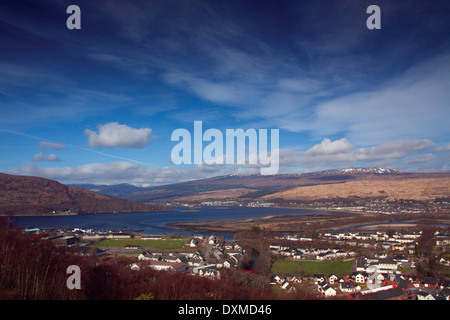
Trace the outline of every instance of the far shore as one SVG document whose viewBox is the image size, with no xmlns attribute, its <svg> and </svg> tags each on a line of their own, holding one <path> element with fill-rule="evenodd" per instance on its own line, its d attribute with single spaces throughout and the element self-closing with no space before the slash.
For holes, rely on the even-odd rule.
<svg viewBox="0 0 450 320">
<path fill-rule="evenodd" d="M 89 214 L 109 214 L 130 213 L 134 213 L 155 212 L 159 212 L 170 211 L 170 209 L 166 209 L 168 210 L 148 211 L 120 211 L 116 212 L 106 211 L 93 212 L 79 213 L 72 212 L 68 213 L 60 212 L 62 213 L 49 213 L 27 214 L 12 214 L 0 213 L 0 216 L 21 217 L 30 217 L 34 216 L 36 217 L 40 217 L 47 216 L 45 217 L 68 216 L 80 215 Z"/>
<path fill-rule="evenodd" d="M 323 213 L 299 215 L 267 216 L 255 219 L 246 219 L 226 221 L 191 222 L 181 223 L 170 223 L 166 225 L 175 229 L 192 232 L 225 233 L 235 233 L 240 231 L 247 230 L 255 226 L 278 232 L 294 232 L 309 231 L 313 229 L 324 231 L 327 230 L 332 231 L 352 228 L 356 230 L 397 229 L 418 227 L 422 225 L 433 224 L 450 226 L 450 219 L 439 219 L 435 220 L 427 219 L 417 219 L 399 220 L 405 222 L 399 223 L 391 222 L 396 216 L 336 210 L 319 210 Z"/>
</svg>

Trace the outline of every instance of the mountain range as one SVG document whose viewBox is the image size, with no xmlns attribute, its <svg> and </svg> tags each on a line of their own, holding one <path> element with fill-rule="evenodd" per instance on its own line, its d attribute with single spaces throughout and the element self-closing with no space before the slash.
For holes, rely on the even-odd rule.
<svg viewBox="0 0 450 320">
<path fill-rule="evenodd" d="M 83 213 L 110 212 L 136 212 L 168 210 L 167 203 L 198 203 L 208 201 L 235 201 L 243 203 L 256 202 L 300 202 L 370 199 L 432 201 L 439 200 L 450 201 L 450 173 L 412 173 L 380 168 L 349 168 L 307 173 L 280 174 L 267 176 L 258 174 L 250 175 L 235 174 L 153 187 L 140 187 L 129 184 L 109 185 L 94 185 L 90 184 L 66 185 L 45 178 L 13 175 L 0 173 L 0 214 L 39 215 L 60 212 Z"/>
<path fill-rule="evenodd" d="M 429 200 L 450 198 L 450 173 L 411 173 L 382 168 L 346 168 L 307 173 L 295 173 L 271 175 L 247 174 L 236 174 L 183 182 L 167 185 L 151 187 L 140 187 L 127 184 L 115 185 L 74 185 L 74 186 L 96 192 L 100 194 L 118 197 L 129 200 L 144 202 L 181 202 L 192 203 L 206 201 L 229 200 L 248 201 L 310 201 L 355 198 L 381 198 L 391 200 L 401 199 L 422 200 Z"/>
</svg>

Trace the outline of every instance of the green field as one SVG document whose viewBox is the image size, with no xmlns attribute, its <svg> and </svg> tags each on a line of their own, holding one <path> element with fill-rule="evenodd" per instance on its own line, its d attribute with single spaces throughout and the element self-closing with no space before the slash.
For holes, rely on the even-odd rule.
<svg viewBox="0 0 450 320">
<path fill-rule="evenodd" d="M 180 249 L 184 247 L 185 241 L 184 239 L 169 239 L 153 240 L 131 239 L 106 239 L 104 240 L 100 240 L 90 245 L 96 247 L 122 247 L 126 245 L 134 245 L 139 246 L 143 248 L 162 249 Z"/>
<path fill-rule="evenodd" d="M 272 272 L 274 273 L 297 274 L 295 273 L 308 275 L 319 274 L 323 274 L 327 275 L 333 273 L 339 276 L 345 274 L 351 274 L 351 267 L 353 263 L 353 260 L 345 261 L 322 261 L 324 262 L 305 261 L 279 260 L 274 263 L 272 267 Z"/>
</svg>

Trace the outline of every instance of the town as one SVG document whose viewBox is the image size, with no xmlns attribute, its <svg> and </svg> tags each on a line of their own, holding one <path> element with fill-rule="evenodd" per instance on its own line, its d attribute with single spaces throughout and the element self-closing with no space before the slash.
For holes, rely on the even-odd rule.
<svg viewBox="0 0 450 320">
<path fill-rule="evenodd" d="M 390 200 L 374 198 L 366 198 L 368 199 L 348 200 L 336 200 L 338 199 L 323 201 L 300 201 L 296 202 L 279 200 L 275 202 L 259 200 L 250 200 L 246 199 L 232 200 L 213 200 L 197 202 L 187 203 L 177 201 L 166 203 L 169 206 L 235 206 L 258 207 L 276 207 L 299 208 L 307 208 L 324 210 L 345 211 L 365 213 L 388 214 L 386 215 L 399 214 L 445 214 L 449 212 L 450 208 L 450 202 L 446 199 L 437 199 L 433 201 L 406 200 L 402 199 L 394 200 Z"/>
<path fill-rule="evenodd" d="M 272 234 L 256 227 L 246 233 L 237 236 L 232 240 L 225 240 L 223 236 L 209 235 L 148 235 L 124 231 L 98 231 L 80 228 L 50 229 L 28 228 L 23 233 L 37 233 L 59 246 L 78 249 L 82 255 L 94 255 L 104 259 L 119 257 L 127 259 L 130 272 L 138 272 L 146 268 L 173 273 L 185 273 L 194 277 L 206 277 L 210 279 L 219 279 L 224 271 L 242 271 L 257 277 L 281 295 L 302 292 L 307 292 L 319 299 L 384 300 L 450 300 L 450 233 L 445 229 L 428 228 L 411 230 L 405 229 L 394 230 L 360 231 L 356 230 L 315 232 L 311 234 Z M 257 245 L 245 236 L 249 234 L 258 235 L 256 239 Z M 266 267 L 254 268 L 257 263 Z"/>
</svg>

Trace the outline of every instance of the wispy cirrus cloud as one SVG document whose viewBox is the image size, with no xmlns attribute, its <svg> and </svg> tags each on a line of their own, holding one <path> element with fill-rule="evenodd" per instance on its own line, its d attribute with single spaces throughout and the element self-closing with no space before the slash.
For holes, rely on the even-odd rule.
<svg viewBox="0 0 450 320">
<path fill-rule="evenodd" d="M 400 76 L 390 80 L 375 90 L 355 93 L 333 99 L 318 105 L 313 120 L 309 124 L 304 121 L 304 129 L 312 131 L 316 136 L 339 134 L 346 136 L 350 140 L 360 144 L 372 144 L 400 139 L 413 139 L 418 138 L 433 139 L 450 134 L 450 127 L 440 118 L 450 118 L 450 110 L 447 105 L 450 100 L 450 52 L 413 67 Z"/>
<path fill-rule="evenodd" d="M 61 150 L 66 149 L 66 145 L 62 143 L 56 143 L 44 141 L 40 141 L 39 144 L 40 149 L 48 149 Z"/>
</svg>

